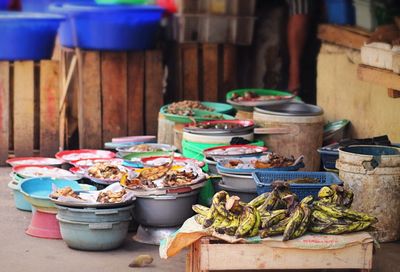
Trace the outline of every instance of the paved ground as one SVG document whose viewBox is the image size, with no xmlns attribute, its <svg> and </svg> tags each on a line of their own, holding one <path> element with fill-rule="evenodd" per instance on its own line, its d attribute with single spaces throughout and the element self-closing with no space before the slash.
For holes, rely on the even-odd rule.
<svg viewBox="0 0 400 272">
<path fill-rule="evenodd" d="M 8 174 L 11 168 L 0 168 L 0 213 L 1 217 L 0 222 L 0 271 L 9 272 L 17 272 L 21 271 L 28 272 L 32 271 L 39 272 L 46 272 L 63 271 L 61 272 L 77 271 L 81 272 L 92 271 L 100 272 L 105 271 L 166 271 L 180 272 L 185 270 L 185 261 L 186 251 L 173 258 L 168 260 L 160 260 L 158 253 L 158 247 L 140 244 L 131 240 L 132 233 L 129 234 L 123 247 L 117 250 L 105 252 L 91 252 L 79 251 L 68 248 L 62 240 L 54 240 L 40 239 L 28 236 L 24 232 L 30 222 L 31 214 L 27 212 L 20 211 L 15 208 L 11 192 L 7 187 L 9 180 Z M 376 249 L 374 257 L 374 271 L 381 272 L 396 272 L 400 271 L 400 242 L 394 243 L 382 244 L 380 249 Z M 128 265 L 133 258 L 140 254 L 149 254 L 153 256 L 155 260 L 153 265 L 149 267 L 137 269 L 129 268 Z"/>
<path fill-rule="evenodd" d="M 131 241 L 132 233 L 130 233 L 125 242 L 123 247 L 117 250 L 105 252 L 90 252 L 74 250 L 67 247 L 65 243 L 61 240 L 52 240 L 35 238 L 25 234 L 25 230 L 29 225 L 32 213 L 20 211 L 15 208 L 11 192 L 8 188 L 9 176 L 10 168 L 0 168 L 0 240 L 0 271 L 5 272 L 28 272 L 32 271 L 39 272 L 51 272 L 58 271 L 67 272 L 71 271 L 78 272 L 94 271 L 98 272 L 107 271 L 137 271 L 137 269 L 129 268 L 128 265 L 134 257 L 140 254 L 150 254 L 155 259 L 154 263 L 151 267 L 147 267 L 142 271 L 167 271 L 180 272 L 185 270 L 185 252 L 169 260 L 160 260 L 157 246 L 144 245 Z"/>
</svg>

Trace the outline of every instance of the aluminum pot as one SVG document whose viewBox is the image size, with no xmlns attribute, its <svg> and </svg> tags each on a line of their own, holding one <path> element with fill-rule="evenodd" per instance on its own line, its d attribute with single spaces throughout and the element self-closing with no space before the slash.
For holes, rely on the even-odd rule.
<svg viewBox="0 0 400 272">
<path fill-rule="evenodd" d="M 178 226 L 184 223 L 184 221 L 193 215 L 192 205 L 196 204 L 199 192 L 199 189 L 188 193 L 176 194 L 171 194 L 155 196 L 137 196 L 134 212 L 134 218 L 142 225 L 156 227 L 171 227 Z"/>
</svg>

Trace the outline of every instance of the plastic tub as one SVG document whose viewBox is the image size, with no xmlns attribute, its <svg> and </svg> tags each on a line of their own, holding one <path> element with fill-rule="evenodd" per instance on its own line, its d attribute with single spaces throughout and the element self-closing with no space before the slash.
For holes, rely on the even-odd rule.
<svg viewBox="0 0 400 272">
<path fill-rule="evenodd" d="M 32 211 L 32 205 L 25 199 L 23 194 L 20 191 L 18 184 L 13 180 L 8 183 L 8 187 L 13 191 L 13 196 L 15 205 L 17 209 L 25 211 Z"/>
<path fill-rule="evenodd" d="M 120 247 L 124 241 L 128 232 L 128 228 L 131 220 L 124 221 L 96 223 L 88 223 L 71 221 L 62 219 L 57 216 L 60 226 L 61 234 L 62 238 L 70 248 L 82 250 L 102 251 L 114 249 Z"/>
<path fill-rule="evenodd" d="M 232 174 L 220 173 L 222 177 L 223 184 L 232 188 L 233 189 L 244 190 L 248 190 L 254 192 L 256 191 L 256 185 L 252 176 L 250 175 L 238 175 Z"/>
<path fill-rule="evenodd" d="M 203 151 L 206 149 L 214 147 L 223 146 L 225 145 L 223 144 L 207 144 L 194 142 L 183 140 L 182 143 L 182 148 L 183 156 L 185 157 L 194 159 L 202 161 L 204 160 L 204 156 Z M 251 143 L 251 145 L 260 146 L 264 146 L 264 142 L 262 141 L 255 141 Z"/>
<path fill-rule="evenodd" d="M 341 185 L 343 183 L 336 174 L 332 173 L 324 172 L 283 172 L 279 171 L 259 172 L 253 172 L 253 177 L 257 187 L 257 193 L 260 194 L 272 191 L 271 183 L 276 180 L 281 180 L 285 181 L 293 179 L 302 178 L 315 178 L 319 180 L 319 183 L 307 184 L 290 184 L 290 190 L 298 196 L 300 200 L 309 195 L 311 195 L 315 198 L 317 198 L 320 189 L 325 186 L 329 186 L 333 184 Z"/>
<path fill-rule="evenodd" d="M 319 148 L 318 151 L 321 156 L 321 158 L 323 165 L 325 169 L 336 169 L 336 161 L 339 157 L 339 151 L 337 150 L 327 150 L 323 148 Z"/>
<path fill-rule="evenodd" d="M 355 21 L 357 26 L 362 27 L 368 30 L 372 31 L 376 28 L 377 22 L 373 8 L 372 1 L 370 0 L 353 0 L 353 4 L 355 9 Z"/>
<path fill-rule="evenodd" d="M 63 16 L 49 14 L 20 12 L 0 12 L 0 20 L 1 38 L 2 42 L 0 42 L 0 60 L 14 61 L 21 60 L 33 60 L 50 59 L 52 55 L 58 27 L 64 18 Z"/>
<path fill-rule="evenodd" d="M 325 0 L 325 4 L 327 12 L 328 22 L 332 24 L 346 25 L 350 25 L 354 24 L 354 8 L 352 4 L 351 0 Z"/>
<path fill-rule="evenodd" d="M 109 6 L 101 5 L 55 4 L 50 6 L 50 11 L 67 15 L 69 19 L 61 25 L 59 32 L 61 45 L 68 47 L 77 47 L 85 49 L 122 51 L 129 50 L 141 50 L 150 49 L 155 46 L 157 33 L 158 32 L 163 9 L 153 6 L 137 6 L 115 5 Z"/>
<path fill-rule="evenodd" d="M 33 178 L 24 180 L 20 185 L 21 191 L 27 201 L 40 210 L 46 212 L 53 213 L 57 213 L 54 203 L 50 200 L 49 196 L 51 193 L 53 184 L 58 188 L 63 188 L 68 186 L 75 190 L 80 190 L 81 188 L 79 184 L 75 181 L 69 180 L 55 179 L 43 177 L 44 178 Z"/>
<path fill-rule="evenodd" d="M 56 215 L 54 214 L 45 213 L 40 211 L 33 211 L 31 222 L 29 226 L 26 231 L 26 235 L 27 234 L 34 237 L 52 239 L 61 239 L 60 226 L 56 218 Z"/>
<path fill-rule="evenodd" d="M 132 205 L 126 207 L 118 208 L 97 209 L 95 208 L 73 208 L 61 206 L 57 206 L 59 219 L 67 220 L 71 221 L 80 222 L 93 223 L 104 222 L 108 222 L 125 221 L 130 219 L 133 207 Z"/>
<path fill-rule="evenodd" d="M 0 0 L 0 10 L 7 10 L 8 8 L 8 6 L 10 2 L 10 0 Z"/>
</svg>

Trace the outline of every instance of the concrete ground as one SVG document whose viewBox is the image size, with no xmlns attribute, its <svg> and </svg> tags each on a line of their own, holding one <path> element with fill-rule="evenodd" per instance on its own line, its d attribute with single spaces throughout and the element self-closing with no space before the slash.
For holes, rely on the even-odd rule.
<svg viewBox="0 0 400 272">
<path fill-rule="evenodd" d="M 0 213 L 1 217 L 0 222 L 0 271 L 9 272 L 14 272 L 25 271 L 45 272 L 64 271 L 62 272 L 111 271 L 167 271 L 179 272 L 185 270 L 185 263 L 186 251 L 180 253 L 179 255 L 167 260 L 160 259 L 157 246 L 146 245 L 135 242 L 131 239 L 133 234 L 129 234 L 124 244 L 120 249 L 104 252 L 90 252 L 74 250 L 67 247 L 65 243 L 61 240 L 52 240 L 35 238 L 25 234 L 25 230 L 29 225 L 31 217 L 31 213 L 17 210 L 14 205 L 12 194 L 8 187 L 10 168 L 0 168 Z M 375 250 L 374 259 L 373 263 L 374 267 L 373 271 L 386 272 L 396 272 L 400 271 L 400 242 L 383 244 Z M 128 265 L 138 254 L 150 254 L 155 259 L 151 266 L 144 268 L 129 268 Z"/>
</svg>

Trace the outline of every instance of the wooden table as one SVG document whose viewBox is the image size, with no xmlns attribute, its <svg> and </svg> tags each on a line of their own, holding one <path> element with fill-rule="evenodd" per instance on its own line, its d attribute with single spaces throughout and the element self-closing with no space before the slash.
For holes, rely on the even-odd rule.
<svg viewBox="0 0 400 272">
<path fill-rule="evenodd" d="M 357 269 L 360 271 L 371 271 L 372 267 L 372 259 L 373 243 L 357 244 L 337 249 L 305 249 L 293 248 L 271 247 L 263 243 L 255 244 L 230 244 L 214 238 L 205 237 L 192 244 L 188 252 L 186 271 L 191 272 L 203 272 L 213 270 L 262 270 L 285 269 Z"/>
</svg>

